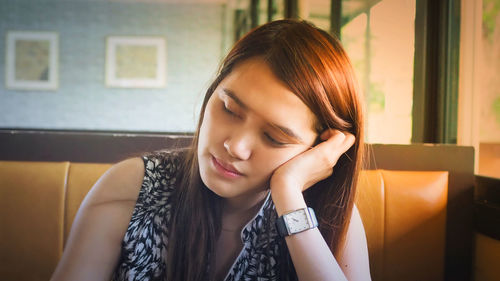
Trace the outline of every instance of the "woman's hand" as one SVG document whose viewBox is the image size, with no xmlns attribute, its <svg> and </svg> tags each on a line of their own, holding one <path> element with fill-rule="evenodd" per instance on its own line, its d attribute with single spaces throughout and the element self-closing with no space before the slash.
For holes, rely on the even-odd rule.
<svg viewBox="0 0 500 281">
<path fill-rule="evenodd" d="M 342 154 L 346 152 L 355 142 L 355 138 L 352 134 L 333 129 L 330 129 L 323 132 L 320 136 L 321 142 L 315 146 L 289 160 L 278 168 L 273 174 L 270 181 L 270 185 L 272 193 L 280 192 L 290 192 L 295 193 L 299 191 L 302 192 L 316 183 L 326 178 L 332 174 L 333 168 Z"/>
</svg>

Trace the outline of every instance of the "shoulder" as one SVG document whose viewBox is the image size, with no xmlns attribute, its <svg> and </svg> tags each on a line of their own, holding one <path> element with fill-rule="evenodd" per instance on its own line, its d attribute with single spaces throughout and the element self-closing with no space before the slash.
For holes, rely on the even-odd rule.
<svg viewBox="0 0 500 281">
<path fill-rule="evenodd" d="M 176 170 L 180 161 L 176 153 L 161 152 L 128 159 L 115 164 L 104 173 L 92 188 L 83 201 L 73 223 L 65 248 L 63 255 L 53 276 L 52 280 L 109 280 L 112 273 L 119 259 L 122 248 L 122 243 L 133 214 L 141 201 L 141 206 L 155 206 L 157 200 L 153 200 L 158 193 L 163 197 L 166 192 L 162 192 L 167 178 Z M 154 188 L 153 193 L 145 190 Z"/>
<path fill-rule="evenodd" d="M 143 185 L 152 184 L 154 187 L 154 182 L 162 181 L 166 179 L 175 178 L 185 151 L 177 150 L 175 151 L 162 151 L 152 152 L 139 157 L 130 158 L 122 161 L 115 164 L 102 175 L 89 194 L 89 198 L 94 203 L 99 204 L 109 202 L 118 202 L 131 201 L 135 202 Z"/>
<path fill-rule="evenodd" d="M 81 207 L 82 211 L 93 209 L 96 207 L 116 210 L 123 214 L 125 219 L 123 221 L 128 223 L 135 207 L 146 197 L 152 196 L 149 193 L 154 193 L 158 190 L 164 190 L 170 178 L 174 178 L 180 164 L 180 156 L 178 151 L 173 152 L 154 152 L 138 157 L 130 158 L 117 163 L 112 166 L 103 174 L 92 188 L 82 203 Z"/>
<path fill-rule="evenodd" d="M 53 275 L 51 280 L 108 280 L 118 259 L 121 250 L 120 246 L 133 210 L 141 185 L 144 172 L 144 165 L 141 158 L 132 158 L 120 162 L 114 165 L 104 173 L 92 188 L 81 204 L 72 226 L 62 257 Z"/>
<path fill-rule="evenodd" d="M 100 178 L 89 194 L 91 201 L 95 204 L 118 202 L 136 203 L 141 195 L 150 193 L 155 189 L 165 190 L 175 184 L 177 177 L 185 152 L 184 150 L 175 150 L 173 151 L 158 151 L 145 154 L 140 157 L 130 158 L 115 164 Z"/>
<path fill-rule="evenodd" d="M 159 151 L 153 152 L 142 156 L 143 165 L 145 168 L 145 179 L 149 177 L 154 179 L 165 178 L 172 178 L 177 176 L 187 152 L 187 149 L 178 149 L 180 150 Z"/>
<path fill-rule="evenodd" d="M 135 201 L 141 187 L 145 171 L 144 161 L 139 157 L 135 157 L 117 163 L 112 166 L 100 177 L 85 199 L 86 203 L 90 205 L 116 202 Z"/>
</svg>

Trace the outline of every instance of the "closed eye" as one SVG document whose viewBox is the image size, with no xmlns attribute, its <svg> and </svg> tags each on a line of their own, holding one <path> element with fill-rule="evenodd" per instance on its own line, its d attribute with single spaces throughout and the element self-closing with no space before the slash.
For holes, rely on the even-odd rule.
<svg viewBox="0 0 500 281">
<path fill-rule="evenodd" d="M 227 107 L 225 103 L 224 102 L 222 103 L 223 111 L 232 116 L 238 117 L 238 115 Z"/>
<path fill-rule="evenodd" d="M 287 143 L 282 142 L 278 141 L 269 134 L 268 133 L 264 133 L 264 135 L 266 139 L 271 145 L 276 146 L 283 146 L 287 144 Z"/>
</svg>

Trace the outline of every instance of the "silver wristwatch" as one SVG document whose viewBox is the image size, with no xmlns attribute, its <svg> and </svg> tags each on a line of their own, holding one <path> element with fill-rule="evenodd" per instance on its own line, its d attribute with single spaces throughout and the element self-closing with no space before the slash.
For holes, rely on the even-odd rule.
<svg viewBox="0 0 500 281">
<path fill-rule="evenodd" d="M 278 233 L 281 237 L 284 237 L 310 229 L 317 227 L 318 223 L 313 208 L 303 208 L 285 214 L 279 217 L 276 221 L 276 225 Z"/>
</svg>

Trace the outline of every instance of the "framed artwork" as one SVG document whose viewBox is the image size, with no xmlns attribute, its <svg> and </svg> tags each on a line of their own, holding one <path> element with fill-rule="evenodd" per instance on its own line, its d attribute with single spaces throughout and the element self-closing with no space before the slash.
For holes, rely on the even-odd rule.
<svg viewBox="0 0 500 281">
<path fill-rule="evenodd" d="M 24 31 L 8 31 L 6 41 L 6 87 L 9 89 L 34 90 L 54 90 L 58 88 L 58 33 L 54 32 Z"/>
<path fill-rule="evenodd" d="M 108 87 L 131 88 L 161 88 L 166 86 L 166 39 L 162 37 L 144 36 L 109 36 L 106 40 L 106 84 Z"/>
</svg>

